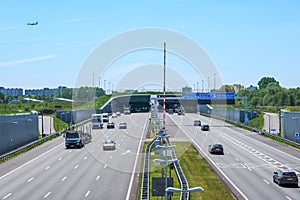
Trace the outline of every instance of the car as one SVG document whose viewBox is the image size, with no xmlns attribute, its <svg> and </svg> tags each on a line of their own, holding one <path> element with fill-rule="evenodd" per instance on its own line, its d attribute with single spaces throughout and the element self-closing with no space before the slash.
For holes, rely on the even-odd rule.
<svg viewBox="0 0 300 200">
<path fill-rule="evenodd" d="M 194 120 L 194 124 L 192 125 L 197 126 L 201 126 L 201 121 L 199 120 Z"/>
<path fill-rule="evenodd" d="M 125 122 L 121 122 L 119 125 L 119 129 L 127 129 L 127 123 Z"/>
<path fill-rule="evenodd" d="M 277 169 L 273 174 L 273 182 L 278 184 L 279 186 L 284 185 L 293 185 L 297 187 L 298 187 L 298 178 L 294 170 L 290 169 Z"/>
<path fill-rule="evenodd" d="M 116 112 L 117 117 L 118 116 L 121 116 L 121 113 L 120 112 Z"/>
<path fill-rule="evenodd" d="M 117 114 L 116 113 L 112 113 L 112 118 L 117 118 Z"/>
<path fill-rule="evenodd" d="M 224 154 L 224 150 L 223 145 L 219 143 L 214 143 L 216 144 L 210 144 L 208 147 L 208 149 L 209 153 L 214 154 Z"/>
<path fill-rule="evenodd" d="M 210 126 L 207 124 L 202 124 L 201 126 L 201 130 L 204 131 L 209 131 L 210 130 Z"/>
<path fill-rule="evenodd" d="M 114 140 L 109 139 L 107 140 L 103 143 L 103 148 L 104 152 L 106 150 L 115 150 L 116 148 L 116 144 Z"/>
<path fill-rule="evenodd" d="M 107 129 L 114 129 L 115 127 L 115 126 L 114 122 L 108 122 L 107 125 Z"/>
</svg>

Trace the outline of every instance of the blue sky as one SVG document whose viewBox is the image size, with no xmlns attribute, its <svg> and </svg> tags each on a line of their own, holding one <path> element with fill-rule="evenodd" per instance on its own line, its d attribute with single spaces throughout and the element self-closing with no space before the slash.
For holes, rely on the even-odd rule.
<svg viewBox="0 0 300 200">
<path fill-rule="evenodd" d="M 300 0 L 276 1 L 204 1 L 200 0 L 190 1 L 177 0 L 101 1 L 87 0 L 83 1 L 31 0 L 24 1 L 18 0 L 0 0 L 0 86 L 7 88 L 20 87 L 25 89 L 64 86 L 73 87 L 82 65 L 92 51 L 104 41 L 126 31 L 148 27 L 154 27 L 173 30 L 190 38 L 196 42 L 203 48 L 214 63 L 221 77 L 223 84 L 233 84 L 237 83 L 247 86 L 256 85 L 260 78 L 265 76 L 272 77 L 279 81 L 281 86 L 288 88 L 300 87 L 300 70 Z M 118 73 L 112 76 L 113 71 L 130 66 L 141 64 L 153 63 L 162 64 L 164 60 L 160 53 L 153 51 L 145 51 L 130 55 L 119 60 L 111 68 L 110 74 L 95 74 L 94 84 L 98 86 L 99 78 L 101 87 L 106 81 L 106 87 L 116 85 L 121 77 Z M 168 55 L 167 62 L 168 66 L 187 76 L 194 73 L 188 64 L 172 55 Z M 188 86 L 195 87 L 196 82 L 206 81 L 206 77 L 193 77 L 187 78 Z M 38 26 L 27 26 L 27 22 L 39 22 Z M 178 68 L 185 66 L 183 71 Z M 139 59 L 135 59 L 138 55 Z"/>
</svg>

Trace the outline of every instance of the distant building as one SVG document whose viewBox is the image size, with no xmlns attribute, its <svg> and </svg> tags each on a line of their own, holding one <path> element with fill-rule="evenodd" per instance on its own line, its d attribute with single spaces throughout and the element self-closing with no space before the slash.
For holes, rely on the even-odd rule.
<svg viewBox="0 0 300 200">
<path fill-rule="evenodd" d="M 247 89 L 249 91 L 257 90 L 258 89 L 257 86 L 250 85 Z"/>
<path fill-rule="evenodd" d="M 56 88 L 52 89 L 46 88 L 42 89 L 26 89 L 25 92 L 25 96 L 52 96 L 52 97 L 57 95 L 58 89 Z"/>
<path fill-rule="evenodd" d="M 182 88 L 182 93 L 192 93 L 192 88 L 190 87 L 186 87 L 188 86 Z"/>
<path fill-rule="evenodd" d="M 22 96 L 23 94 L 23 89 L 19 88 L 7 88 L 7 89 L 3 87 L 0 87 L 0 93 L 3 93 L 5 97 L 6 96 L 11 96 L 15 97 Z"/>
</svg>

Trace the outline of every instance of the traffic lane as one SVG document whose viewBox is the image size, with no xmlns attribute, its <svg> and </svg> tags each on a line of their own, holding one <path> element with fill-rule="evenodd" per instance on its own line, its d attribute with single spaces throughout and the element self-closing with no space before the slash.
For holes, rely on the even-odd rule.
<svg viewBox="0 0 300 200">
<path fill-rule="evenodd" d="M 244 171 L 242 170 L 248 168 L 244 166 L 243 163 L 239 163 L 235 164 L 234 162 L 230 162 L 228 165 L 228 163 L 221 166 L 229 167 L 227 166 L 236 167 L 239 169 L 242 169 L 238 171 Z M 230 147 L 235 145 L 233 145 L 227 142 L 228 144 L 226 144 L 226 143 L 225 139 L 223 142 L 223 133 L 222 135 L 221 133 L 222 137 L 220 137 L 220 134 L 215 135 L 213 131 L 211 131 L 210 137 L 211 136 L 214 135 L 213 137 L 212 138 L 214 141 L 214 138 L 219 138 L 220 142 L 221 142 L 225 143 L 225 149 L 227 145 Z M 247 155 L 249 158 L 245 159 L 249 162 L 249 160 L 254 159 L 256 158 L 254 158 L 246 152 L 247 153 L 243 156 L 241 157 L 245 158 Z M 203 145 L 203 144 L 203 141 L 200 139 L 204 139 L 200 137 L 197 139 L 199 139 L 198 143 L 201 143 L 202 145 L 198 145 L 201 146 L 205 146 L 208 144 Z M 252 163 L 263 162 L 260 160 L 256 160 L 258 161 L 251 161 L 250 163 Z M 233 150 L 233 152 L 238 152 L 242 150 L 238 148 L 238 149 Z M 254 184 L 256 183 L 260 181 L 261 180 L 254 180 L 252 181 Z M 237 157 L 240 157 L 240 155 L 237 155 L 235 156 L 237 160 L 235 161 L 238 161 Z M 241 175 L 241 177 L 247 177 L 247 175 Z M 265 196 L 261 196 L 261 199 L 265 199 Z M 255 191 L 259 191 L 260 187 L 257 188 L 259 189 L 254 190 Z M 192 131 L 188 130 L 190 131 L 186 131 L 186 132 L 191 133 Z M 228 170 L 230 171 L 226 173 L 228 173 L 232 172 L 232 170 Z M 215 131 L 216 132 L 222 132 L 223 130 L 219 131 Z M 264 191 L 262 191 L 258 193 L 264 193 Z M 184 128 L 187 128 L 187 126 L 184 126 Z M 230 176 L 233 176 L 237 174 L 234 174 Z M 251 179 L 254 176 L 250 176 Z M 248 187 L 248 184 L 246 184 L 246 187 Z M 225 151 L 229 151 L 228 147 L 227 150 Z M 220 158 L 225 158 L 223 157 L 217 157 Z M 272 190 L 269 190 L 269 194 L 271 191 Z M 219 166 L 221 162 L 219 162 Z M 269 175 L 268 172 L 267 174 Z M 214 129 L 210 129 L 212 130 Z M 226 160 L 228 160 L 227 158 Z M 248 171 L 250 171 L 249 169 Z M 264 180 L 263 178 L 262 180 Z M 252 190 L 252 194 L 253 192 Z M 225 170 L 226 172 L 226 169 Z"/>
<path fill-rule="evenodd" d="M 216 128 L 221 127 L 220 132 L 222 132 L 222 129 L 230 131 L 229 135 L 233 137 L 232 140 L 234 140 L 237 144 L 241 146 L 241 148 L 248 148 L 254 151 L 258 151 L 263 154 L 262 155 L 262 159 L 268 160 L 272 163 L 276 163 L 275 167 L 276 166 L 280 166 L 284 165 L 288 168 L 292 168 L 299 172 L 299 167 L 300 159 L 299 154 L 300 156 L 300 152 L 299 150 L 292 147 L 285 147 L 284 149 L 288 151 L 294 151 L 294 155 L 292 155 L 272 146 L 266 144 L 249 136 L 252 132 L 236 127 L 234 127 L 231 125 L 221 120 L 216 119 L 212 121 L 211 129 Z M 209 119 L 205 119 L 205 117 L 201 116 L 202 120 L 211 120 Z M 281 146 L 279 145 L 284 146 L 282 144 L 278 143 L 276 147 Z M 298 155 L 295 151 L 299 152 Z"/>
<path fill-rule="evenodd" d="M 231 140 L 235 143 L 242 148 L 247 150 L 254 155 L 259 157 L 263 160 L 272 165 L 276 168 L 277 167 L 283 167 L 295 169 L 299 174 L 299 167 L 300 159 L 273 147 L 259 141 L 253 139 L 249 137 L 244 135 L 245 130 L 241 130 L 237 131 L 235 129 L 228 129 L 226 126 L 225 130 L 226 129 L 231 132 L 227 136 L 227 138 Z M 296 151 L 300 151 L 298 150 L 293 148 L 295 152 Z"/>
<path fill-rule="evenodd" d="M 44 156 L 46 158 L 40 158 L 18 170 L 13 173 L 9 174 L 6 178 L 13 179 L 9 183 L 5 183 L 6 187 L 1 189 L 10 190 L 9 193 L 12 193 L 11 197 L 12 196 L 20 197 L 24 196 L 28 193 L 33 193 L 35 194 L 40 192 L 35 189 L 40 186 L 39 184 L 50 181 L 44 177 L 49 177 L 46 175 L 50 174 L 50 178 L 55 177 L 60 168 L 63 168 L 72 162 L 76 162 L 76 158 L 72 158 L 68 160 L 69 155 L 71 151 L 65 151 L 64 146 L 60 144 L 55 150 L 48 154 Z"/>
</svg>

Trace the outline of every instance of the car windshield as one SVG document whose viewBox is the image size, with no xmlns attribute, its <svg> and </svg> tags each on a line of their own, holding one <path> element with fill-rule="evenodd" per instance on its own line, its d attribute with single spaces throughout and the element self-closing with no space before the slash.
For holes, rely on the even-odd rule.
<svg viewBox="0 0 300 200">
<path fill-rule="evenodd" d="M 66 135 L 67 138 L 78 138 L 79 136 L 77 132 L 67 132 Z"/>
<path fill-rule="evenodd" d="M 283 175 L 288 176 L 296 176 L 295 172 L 283 172 Z"/>
</svg>

